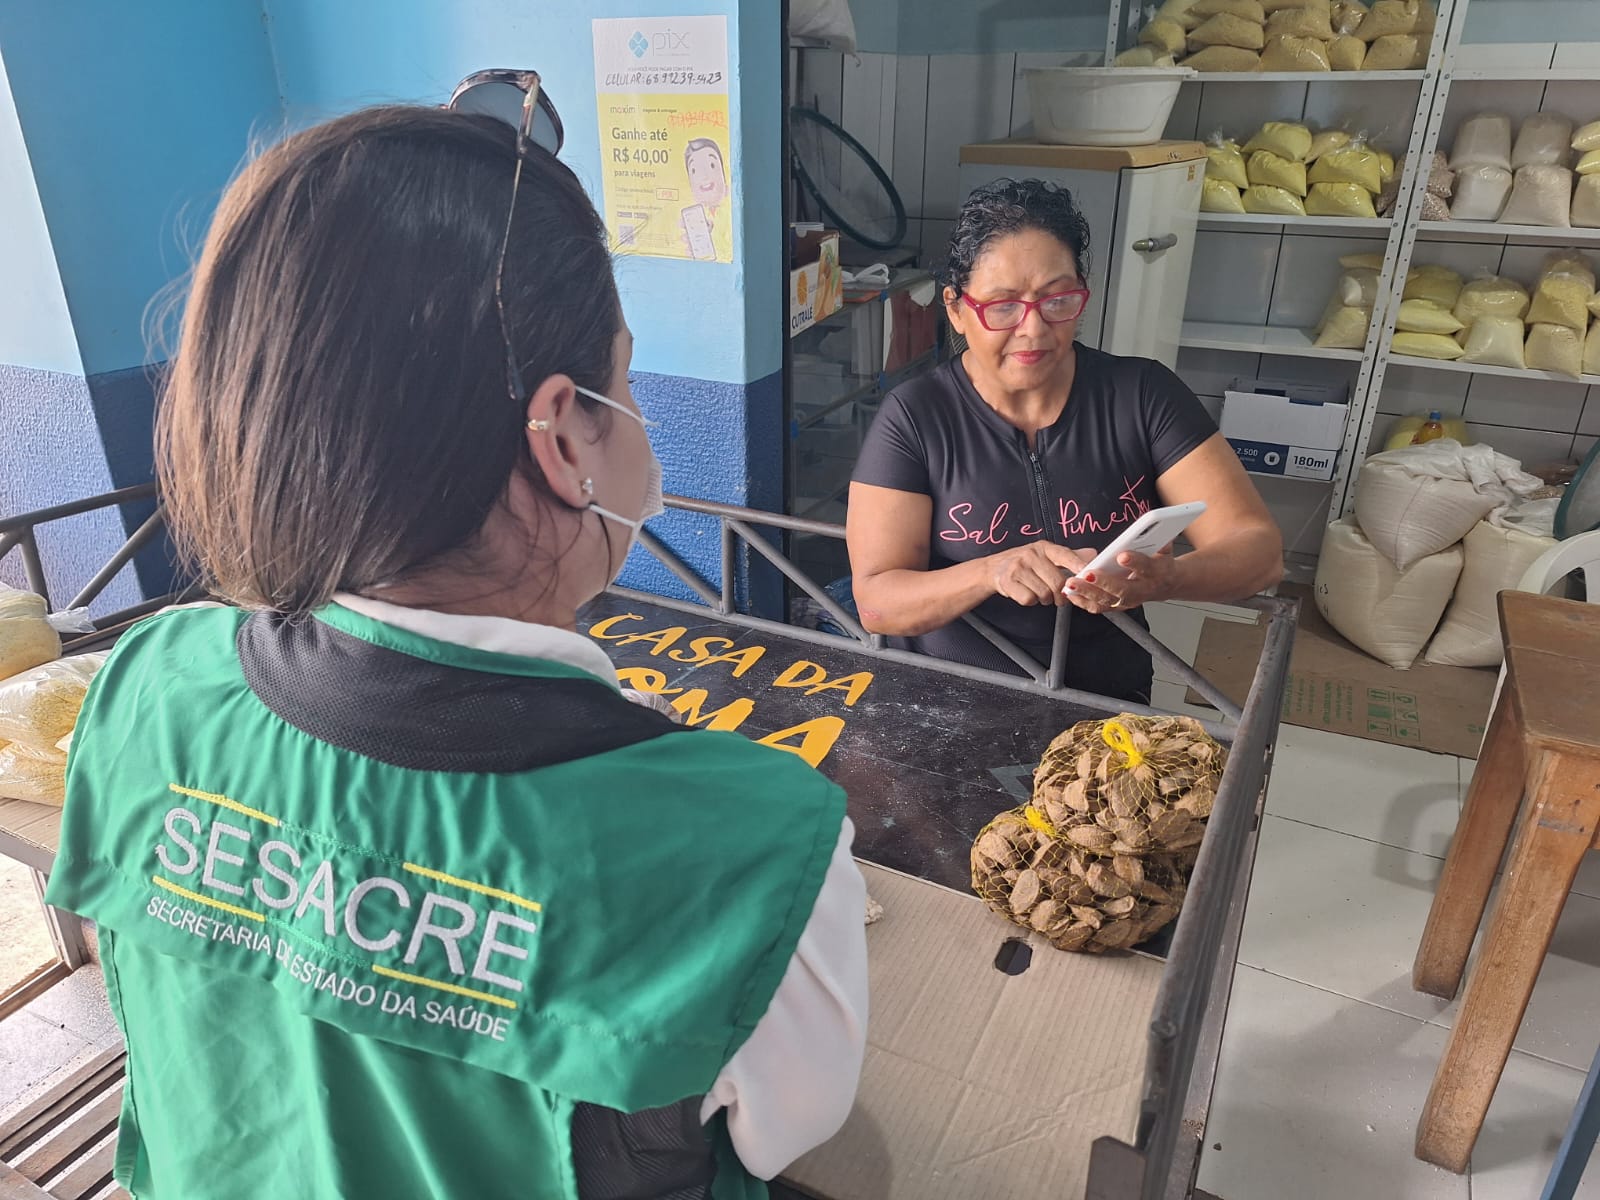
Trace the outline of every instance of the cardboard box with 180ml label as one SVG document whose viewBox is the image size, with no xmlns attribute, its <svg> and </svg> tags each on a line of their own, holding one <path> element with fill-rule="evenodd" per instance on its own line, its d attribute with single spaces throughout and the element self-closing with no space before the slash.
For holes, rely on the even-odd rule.
<svg viewBox="0 0 1600 1200">
<path fill-rule="evenodd" d="M 1347 392 L 1342 388 L 1288 381 L 1260 380 L 1235 380 L 1225 393 L 1220 429 L 1248 472 L 1315 480 L 1332 480 L 1348 414 Z"/>
</svg>

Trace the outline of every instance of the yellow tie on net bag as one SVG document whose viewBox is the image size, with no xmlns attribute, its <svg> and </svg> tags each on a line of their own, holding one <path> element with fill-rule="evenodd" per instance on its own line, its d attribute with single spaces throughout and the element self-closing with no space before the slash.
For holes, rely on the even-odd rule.
<svg viewBox="0 0 1600 1200">
<path fill-rule="evenodd" d="M 992 909 L 1018 925 L 1035 930 L 1060 949 L 1096 952 L 1137 944 L 1176 918 L 1225 764 L 1226 752 L 1192 718 L 1180 717 L 1145 718 L 1125 714 L 1113 720 L 1080 722 L 1053 740 L 1036 770 L 1032 802 L 997 816 L 975 840 L 971 858 L 974 890 Z"/>
</svg>

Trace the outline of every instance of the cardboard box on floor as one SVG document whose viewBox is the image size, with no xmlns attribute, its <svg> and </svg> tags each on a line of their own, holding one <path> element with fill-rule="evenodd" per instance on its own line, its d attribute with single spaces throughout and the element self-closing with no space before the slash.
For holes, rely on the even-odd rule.
<svg viewBox="0 0 1600 1200">
<path fill-rule="evenodd" d="M 855 1109 L 841 1134 L 793 1166 L 784 1181 L 819 1200 L 1030 1200 L 1085 1194 L 1091 1144 L 1105 1134 L 1132 1141 L 1142 1085 L 1148 1023 L 1164 964 L 1138 954 L 1085 955 L 1059 952 L 1033 934 L 1028 967 L 1013 976 L 995 966 L 1004 943 L 1030 935 L 988 911 L 977 898 L 864 863 L 869 893 L 884 906 L 884 918 L 867 929 L 872 1003 L 866 1063 Z"/>
<path fill-rule="evenodd" d="M 1461 757 L 1477 758 L 1497 679 L 1495 670 L 1438 666 L 1420 661 L 1408 671 L 1397 671 L 1346 642 L 1323 618 L 1308 587 L 1284 584 L 1279 594 L 1300 599 L 1301 608 L 1281 714 L 1284 723 Z M 1236 702 L 1244 701 L 1258 665 L 1265 637 L 1264 625 L 1208 618 L 1203 626 L 1195 661 L 1196 669 Z M 1205 703 L 1192 689 L 1188 694 L 1189 703 Z"/>
</svg>

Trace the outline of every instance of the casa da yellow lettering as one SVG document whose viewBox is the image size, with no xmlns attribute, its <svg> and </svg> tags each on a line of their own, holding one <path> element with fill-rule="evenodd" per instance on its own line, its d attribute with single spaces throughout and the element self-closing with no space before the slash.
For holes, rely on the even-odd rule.
<svg viewBox="0 0 1600 1200">
<path fill-rule="evenodd" d="M 869 672 L 857 672 L 830 680 L 825 669 L 819 664 L 805 660 L 798 660 L 785 669 L 771 685 L 778 688 L 803 688 L 807 697 L 813 696 L 825 691 L 836 690 L 844 692 L 843 704 L 848 707 L 853 707 L 873 681 L 874 675 Z"/>
<path fill-rule="evenodd" d="M 811 719 L 794 726 L 759 739 L 759 744 L 791 752 L 797 755 L 814 768 L 819 767 L 845 728 L 845 721 L 837 716 L 829 715 Z"/>
<path fill-rule="evenodd" d="M 732 677 L 741 678 L 767 654 L 767 647 L 758 645 L 737 648 L 735 641 L 722 637 L 704 637 L 691 639 L 687 648 L 672 649 L 689 630 L 680 626 L 642 632 L 613 632 L 621 623 L 644 620 L 644 616 L 629 613 L 603 619 L 590 627 L 589 635 L 599 640 L 613 641 L 622 646 L 644 643 L 652 647 L 649 653 L 653 656 L 666 655 L 670 660 L 693 666 L 706 666 L 722 663 L 732 664 Z"/>
</svg>

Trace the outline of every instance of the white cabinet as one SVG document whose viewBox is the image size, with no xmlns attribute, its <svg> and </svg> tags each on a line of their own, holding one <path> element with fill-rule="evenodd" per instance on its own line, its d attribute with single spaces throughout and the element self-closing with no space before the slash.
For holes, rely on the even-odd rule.
<svg viewBox="0 0 1600 1200">
<path fill-rule="evenodd" d="M 1090 227 L 1090 304 L 1079 324 L 1079 341 L 1115 354 L 1147 357 L 1175 366 L 1194 249 L 1204 162 L 1203 146 L 1188 141 L 1127 148 L 1068 147 L 1012 140 L 961 147 L 962 195 L 999 178 L 1038 178 L 1071 190 Z"/>
</svg>

